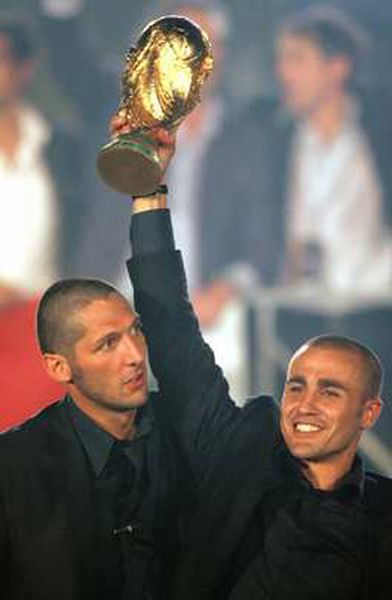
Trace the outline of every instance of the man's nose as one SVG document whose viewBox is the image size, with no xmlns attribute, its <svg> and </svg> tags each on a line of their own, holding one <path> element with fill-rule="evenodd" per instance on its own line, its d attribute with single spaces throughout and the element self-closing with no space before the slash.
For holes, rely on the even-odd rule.
<svg viewBox="0 0 392 600">
<path fill-rule="evenodd" d="M 298 409 L 304 412 L 309 412 L 315 409 L 317 405 L 317 399 L 318 397 L 317 390 L 307 389 L 303 394 L 299 402 Z"/>
<path fill-rule="evenodd" d="M 125 360 L 129 363 L 134 364 L 139 364 L 143 362 L 145 357 L 145 348 L 143 339 L 141 337 L 137 338 L 132 336 L 125 336 L 124 339 L 124 346 L 123 344 Z"/>
</svg>

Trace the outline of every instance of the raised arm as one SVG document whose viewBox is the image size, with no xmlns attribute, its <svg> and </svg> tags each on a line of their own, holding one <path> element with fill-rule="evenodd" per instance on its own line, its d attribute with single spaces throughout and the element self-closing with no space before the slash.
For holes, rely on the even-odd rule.
<svg viewBox="0 0 392 600">
<path fill-rule="evenodd" d="M 180 253 L 175 251 L 169 211 L 166 206 L 166 194 L 160 194 L 134 200 L 131 232 L 132 258 L 128 264 L 134 290 L 136 310 L 140 313 L 148 344 L 152 368 L 164 398 L 164 408 L 188 451 L 199 460 L 205 450 L 211 451 L 211 447 L 219 441 L 219 437 L 227 424 L 239 411 L 229 397 L 228 387 L 220 369 L 215 363 L 212 351 L 204 342 L 196 319 L 188 299 L 185 276 Z M 162 164 L 167 165 L 174 148 L 163 150 Z M 169 138 L 169 145 L 174 142 Z"/>
</svg>

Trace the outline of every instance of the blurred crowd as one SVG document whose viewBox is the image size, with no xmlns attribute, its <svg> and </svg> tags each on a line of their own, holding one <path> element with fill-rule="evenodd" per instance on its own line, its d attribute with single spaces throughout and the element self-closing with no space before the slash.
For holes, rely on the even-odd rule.
<svg viewBox="0 0 392 600">
<path fill-rule="evenodd" d="M 34 337 L 34 308 L 42 290 L 61 276 L 91 276 L 103 278 L 132 294 L 124 272 L 128 244 L 129 202 L 104 184 L 96 175 L 96 152 L 108 139 L 108 118 L 117 110 L 124 53 L 147 21 L 164 14 L 181 14 L 197 22 L 210 37 L 214 55 L 214 70 L 202 92 L 202 100 L 180 127 L 178 141 L 179 151 L 167 177 L 177 245 L 183 251 L 193 303 L 207 337 L 228 376 L 235 396 L 244 397 L 262 386 L 262 361 L 267 359 L 258 334 L 268 318 L 264 342 L 270 351 L 278 348 L 269 365 L 277 371 L 276 386 L 286 355 L 306 337 L 332 330 L 354 336 L 377 350 L 386 367 L 385 395 L 391 390 L 389 326 L 392 322 L 392 173 L 389 159 L 392 130 L 390 83 L 371 70 L 372 56 L 386 40 L 377 36 L 372 19 L 367 22 L 348 1 L 344 12 L 333 3 L 300 2 L 297 10 L 282 9 L 272 25 L 264 58 L 272 77 L 254 71 L 253 78 L 266 77 L 265 94 L 247 93 L 247 88 L 235 94 L 228 78 L 237 62 L 228 59 L 229 49 L 249 35 L 233 17 L 230 2 L 190 0 L 136 4 L 119 18 L 118 57 L 105 53 L 106 44 L 90 35 L 89 19 L 99 3 L 76 0 L 37 0 L 30 16 L 8 11 L 0 15 L 0 278 L 1 429 L 13 425 L 57 397 L 61 390 L 47 379 L 40 365 Z M 48 94 L 43 90 L 30 96 L 44 54 L 64 104 L 47 116 Z M 379 433 L 387 446 L 389 422 L 387 416 Z M 127 39 L 122 39 L 125 22 L 129 23 Z"/>
</svg>

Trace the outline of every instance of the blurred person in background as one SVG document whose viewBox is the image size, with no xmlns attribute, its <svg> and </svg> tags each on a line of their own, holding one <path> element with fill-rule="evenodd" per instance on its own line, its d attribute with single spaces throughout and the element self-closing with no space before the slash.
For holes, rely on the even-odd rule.
<svg viewBox="0 0 392 600">
<path fill-rule="evenodd" d="M 224 60 L 225 43 L 230 31 L 229 13 L 222 4 L 216 1 L 208 2 L 204 0 L 184 0 L 170 3 L 167 6 L 170 13 L 181 14 L 198 24 L 206 33 L 211 43 L 214 60 L 213 70 L 202 89 L 202 100 L 186 118 L 179 129 L 177 144 L 179 151 L 170 165 L 168 176 L 168 184 L 171 190 L 173 223 L 177 238 L 181 238 L 180 245 L 183 250 L 190 291 L 195 292 L 202 282 L 199 261 L 204 232 L 204 223 L 207 218 L 210 199 L 201 196 L 200 187 L 206 165 L 206 157 L 213 161 L 214 157 L 209 155 L 208 151 L 213 140 L 221 128 L 222 122 L 228 111 L 227 100 L 224 96 L 222 88 L 222 72 Z"/>
<path fill-rule="evenodd" d="M 50 122 L 28 99 L 28 91 L 35 75 L 38 59 L 38 49 L 32 32 L 21 17 L 7 13 L 0 16 L 0 282 L 0 323 L 2 375 L 0 382 L 2 397 L 8 403 L 1 408 L 0 429 L 26 416 L 28 412 L 42 405 L 55 388 L 49 381 L 41 368 L 35 348 L 33 318 L 36 295 L 59 275 L 69 273 L 77 255 L 82 215 L 83 184 L 82 167 L 77 136 L 64 124 Z M 31 388 L 27 399 L 24 388 L 27 376 L 30 380 Z"/>
<path fill-rule="evenodd" d="M 98 177 L 96 170 L 96 157 L 99 149 L 108 139 L 107 123 L 109 117 L 116 109 L 120 94 L 120 71 L 123 66 L 118 58 L 106 55 L 99 46 L 94 43 L 87 31 L 86 22 L 86 0 L 39 0 L 40 20 L 52 70 L 64 96 L 70 100 L 83 135 L 82 146 L 84 165 L 86 169 L 87 183 L 86 203 L 88 207 L 88 226 L 84 229 L 83 243 L 79 253 L 76 274 L 83 276 L 97 276 L 116 284 L 119 277 L 119 266 L 123 253 L 123 241 L 126 237 L 126 230 L 123 224 L 127 214 L 127 204 Z M 100 240 L 101 248 L 100 261 L 96 260 L 96 239 Z M 118 235 L 105 235 L 108 226 L 112 232 L 117 231 Z M 133 20 L 132 7 L 130 8 L 130 28 Z M 124 47 L 126 41 L 120 40 L 119 46 Z"/>
<path fill-rule="evenodd" d="M 120 73 L 125 65 L 119 62 L 114 66 L 102 57 L 99 49 L 94 49 L 85 32 L 84 12 L 86 5 L 85 0 L 40 0 L 41 13 L 54 71 L 64 91 L 72 100 L 82 118 L 85 127 L 86 147 L 86 158 L 92 179 L 90 222 L 91 236 L 87 233 L 78 265 L 83 274 L 94 275 L 128 286 L 126 272 L 119 272 L 119 265 L 127 250 L 124 243 L 126 236 L 118 235 L 123 229 L 128 207 L 97 175 L 95 164 L 98 150 L 108 139 L 107 126 L 108 118 L 116 109 L 120 94 Z M 201 235 L 198 229 L 201 216 L 192 217 L 200 210 L 199 180 L 202 176 L 205 154 L 212 138 L 219 129 L 225 109 L 220 87 L 220 76 L 223 59 L 224 43 L 229 31 L 229 16 L 224 6 L 217 1 L 209 2 L 202 0 L 174 0 L 160 3 L 152 2 L 147 4 L 143 17 L 131 14 L 118 17 L 129 19 L 129 26 L 133 33 L 133 38 L 127 42 L 134 45 L 143 27 L 151 20 L 167 14 L 179 14 L 189 18 L 205 30 L 211 42 L 214 56 L 214 69 L 202 91 L 202 101 L 185 120 L 180 128 L 179 143 L 184 149 L 182 160 L 172 165 L 169 182 L 175 194 L 181 195 L 181 201 L 176 203 L 174 220 L 180 222 L 186 240 L 185 251 L 187 264 L 194 289 L 198 283 L 198 255 L 200 251 Z M 94 245 L 97 236 L 107 246 L 103 248 L 103 257 L 98 265 L 95 258 Z M 112 226 L 113 236 L 100 235 L 101 231 L 106 234 L 108 223 Z M 126 40 L 119 40 L 123 48 Z M 136 31 L 136 20 L 140 25 Z"/>
<path fill-rule="evenodd" d="M 206 175 L 205 195 L 218 188 L 223 200 L 212 207 L 208 226 L 214 234 L 206 232 L 202 259 L 204 277 L 211 282 L 202 299 L 209 321 L 217 317 L 228 300 L 238 290 L 252 283 L 266 286 L 315 284 L 334 292 L 377 293 L 389 290 L 392 282 L 392 182 L 389 158 L 392 135 L 391 103 L 383 96 L 366 92 L 357 83 L 368 43 L 367 37 L 349 17 L 337 9 L 322 6 L 295 13 L 282 24 L 276 39 L 276 74 L 280 99 L 259 98 L 226 123 L 226 131 L 214 141 L 220 148 L 220 165 L 215 162 Z"/>
<path fill-rule="evenodd" d="M 69 272 L 77 251 L 78 225 L 82 207 L 81 165 L 75 138 L 65 127 L 52 123 L 36 108 L 27 99 L 28 88 L 35 74 L 38 59 L 35 41 L 25 23 L 16 17 L 4 16 L 0 18 L 0 193 L 1 197 L 0 242 L 0 305 L 4 306 L 18 297 L 38 292 L 51 282 L 61 273 Z"/>
<path fill-rule="evenodd" d="M 220 0 L 170 0 L 166 2 L 147 2 L 144 14 L 135 16 L 130 7 L 126 15 L 119 15 L 119 19 L 128 19 L 132 35 L 125 48 L 135 44 L 143 27 L 151 20 L 169 14 L 179 14 L 192 20 L 206 32 L 212 45 L 214 68 L 202 91 L 202 100 L 183 122 L 179 130 L 178 143 L 180 150 L 175 158 L 168 174 L 168 184 L 172 194 L 173 225 L 183 249 L 191 293 L 197 312 L 199 307 L 208 341 L 214 348 L 232 386 L 234 396 L 244 397 L 246 389 L 246 370 L 244 366 L 244 349 L 246 345 L 243 325 L 243 316 L 236 305 L 230 306 L 223 319 L 214 329 L 210 328 L 203 301 L 204 275 L 200 258 L 203 253 L 206 233 L 211 235 L 209 248 L 214 244 L 215 234 L 206 223 L 210 216 L 210 198 L 217 196 L 203 194 L 205 173 L 220 163 L 219 156 L 222 151 L 221 145 L 213 145 L 213 140 L 220 132 L 225 118 L 231 111 L 231 103 L 224 91 L 223 78 L 226 45 L 230 34 L 230 13 Z M 107 60 L 99 47 L 95 48 L 86 32 L 85 11 L 87 7 L 85 0 L 40 0 L 42 22 L 45 30 L 54 72 L 65 93 L 72 100 L 83 123 L 85 140 L 85 158 L 90 178 L 89 209 L 89 226 L 85 233 L 78 263 L 78 273 L 82 276 L 95 276 L 110 281 L 128 294 L 127 273 L 122 265 L 127 255 L 127 248 L 123 241 L 127 239 L 126 224 L 128 205 L 100 179 L 96 171 L 96 158 L 98 150 L 107 140 L 107 119 L 117 108 L 120 89 L 120 73 L 124 66 L 124 60 Z M 236 335 L 241 344 L 227 346 L 227 338 Z M 100 260 L 96 260 L 96 239 L 100 240 L 101 251 Z M 125 40 L 120 40 L 119 45 L 125 47 Z"/>
<path fill-rule="evenodd" d="M 224 70 L 226 66 L 226 48 L 231 32 L 230 13 L 221 2 L 201 0 L 178 0 L 164 4 L 168 13 L 180 14 L 196 22 L 207 34 L 211 43 L 214 59 L 214 68 L 202 90 L 202 100 L 180 126 L 177 138 L 178 151 L 170 164 L 167 177 L 172 201 L 171 205 L 174 232 L 181 248 L 188 279 L 189 290 L 195 310 L 202 323 L 205 338 L 213 349 L 226 374 L 233 396 L 238 399 L 245 397 L 248 386 L 246 323 L 246 314 L 237 302 L 230 301 L 218 322 L 209 323 L 209 306 L 203 302 L 205 280 L 202 262 L 206 235 L 209 235 L 208 246 L 214 252 L 219 250 L 215 245 L 215 231 L 209 227 L 210 211 L 224 211 L 225 200 L 221 198 L 219 187 L 204 194 L 206 173 L 221 165 L 220 155 L 225 150 L 214 142 L 222 130 L 223 124 L 232 112 L 232 104 L 224 90 Z M 236 337 L 236 345 L 228 342 Z M 226 292 L 223 285 L 217 292 Z"/>
</svg>

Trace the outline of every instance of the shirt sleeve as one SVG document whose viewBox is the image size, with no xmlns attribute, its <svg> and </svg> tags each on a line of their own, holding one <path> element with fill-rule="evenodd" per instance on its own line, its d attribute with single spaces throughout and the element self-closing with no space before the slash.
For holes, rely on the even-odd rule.
<svg viewBox="0 0 392 600">
<path fill-rule="evenodd" d="M 130 239 L 133 256 L 150 254 L 155 252 L 170 251 L 175 250 L 173 230 L 170 215 L 169 209 L 159 209 L 137 213 L 132 218 L 130 229 Z"/>
<path fill-rule="evenodd" d="M 216 364 L 213 353 L 202 338 L 197 321 L 188 298 L 186 280 L 180 253 L 175 250 L 169 209 L 158 209 L 133 214 L 130 233 L 133 258 L 127 263 L 133 286 L 135 309 L 140 314 L 149 351 L 149 359 L 163 402 L 157 402 L 154 408 L 175 431 L 177 439 L 195 471 L 203 475 L 213 447 L 223 440 L 223 431 L 228 431 L 234 417 L 239 410 L 230 397 L 227 383 L 220 369 Z"/>
</svg>

